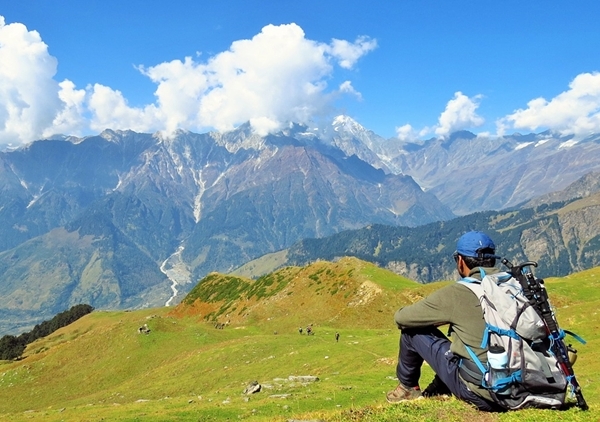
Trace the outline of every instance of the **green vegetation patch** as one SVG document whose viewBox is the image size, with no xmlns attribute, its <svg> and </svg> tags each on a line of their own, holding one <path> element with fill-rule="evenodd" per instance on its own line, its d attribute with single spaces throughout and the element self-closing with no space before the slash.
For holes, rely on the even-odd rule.
<svg viewBox="0 0 600 422">
<path fill-rule="evenodd" d="M 203 302 L 210 303 L 233 300 L 237 299 L 245 292 L 249 289 L 251 280 L 245 279 L 238 277 L 224 275 L 216 273 L 212 273 L 207 276 L 198 283 L 188 294 L 182 302 L 189 305 L 198 300 Z"/>
<path fill-rule="evenodd" d="M 585 412 L 575 408 L 564 411 L 529 410 L 499 414 L 482 413 L 454 398 L 422 400 L 392 405 L 385 402 L 385 393 L 396 386 L 395 371 L 398 348 L 398 330 L 385 324 L 359 327 L 354 315 L 344 311 L 331 320 L 311 318 L 315 335 L 300 334 L 296 322 L 307 310 L 301 307 L 285 309 L 284 313 L 248 321 L 220 329 L 193 316 L 173 317 L 169 308 L 150 309 L 128 312 L 94 312 L 29 345 L 20 361 L 0 362 L 0 421 L 64 421 L 211 421 L 244 420 L 256 422 L 273 422 L 318 420 L 327 422 L 456 421 L 481 422 L 600 421 L 600 339 L 598 335 L 600 299 L 600 268 L 558 279 L 547 279 L 546 285 L 562 328 L 572 330 L 588 340 L 588 345 L 574 344 L 580 353 L 574 368 L 591 411 Z M 445 284 L 420 285 L 357 260 L 354 273 L 378 285 L 383 290 L 378 300 L 360 310 L 361 321 L 388 320 L 401 297 L 416 299 Z M 205 286 L 218 291 L 196 293 L 194 299 L 223 297 L 223 305 L 233 309 L 229 295 L 237 294 L 270 297 L 293 280 L 298 271 L 282 270 L 255 282 L 241 278 L 212 275 Z M 321 272 L 323 286 L 331 276 L 331 291 L 350 281 L 338 279 L 337 274 L 348 274 L 347 263 L 328 263 L 331 273 Z M 244 390 L 254 380 L 263 387 L 256 394 L 244 394 Z M 434 375 L 425 364 L 421 381 L 423 389 Z M 325 295 L 328 303 L 344 295 Z M 146 335 L 137 330 L 144 324 L 150 329 Z M 309 382 L 300 381 L 302 376 L 317 377 Z M 307 292 L 291 290 L 298 297 Z"/>
<path fill-rule="evenodd" d="M 411 288 L 421 285 L 414 281 L 372 264 L 367 264 L 361 269 L 360 274 L 368 279 L 373 281 L 383 288 L 393 291 L 399 291 L 407 288 Z"/>
</svg>

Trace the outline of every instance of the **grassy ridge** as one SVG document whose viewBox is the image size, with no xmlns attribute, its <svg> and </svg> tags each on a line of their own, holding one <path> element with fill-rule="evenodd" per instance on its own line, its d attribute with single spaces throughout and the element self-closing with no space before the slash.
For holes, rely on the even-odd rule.
<svg viewBox="0 0 600 422">
<path fill-rule="evenodd" d="M 454 399 L 428 400 L 393 406 L 385 403 L 384 392 L 396 386 L 394 378 L 399 332 L 393 327 L 392 314 L 397 307 L 417 300 L 441 285 L 420 285 L 358 260 L 346 259 L 336 263 L 320 262 L 304 268 L 286 268 L 255 282 L 241 277 L 236 281 L 214 274 L 208 284 L 201 283 L 186 303 L 174 309 L 161 308 L 130 312 L 95 312 L 45 338 L 32 343 L 21 361 L 0 363 L 0 420 L 26 421 L 195 421 L 216 420 L 283 421 L 287 420 L 368 421 L 424 420 L 441 421 L 533 421 L 543 420 L 596 421 L 600 419 L 598 308 L 600 304 L 600 268 L 546 282 L 562 326 L 584 336 L 589 341 L 587 346 L 575 346 L 581 351 L 575 369 L 591 411 L 585 413 L 574 409 L 563 412 L 523 411 L 500 415 L 483 414 Z M 243 394 L 245 387 L 255 379 L 262 385 L 262 392 L 249 396 Z M 315 336 L 299 335 L 298 328 L 314 323 Z M 318 376 L 318 381 L 304 383 L 290 376 Z M 148 335 L 138 333 L 138 328 L 146 323 L 151 331 Z M 214 329 L 215 321 L 230 322 L 224 329 Z M 433 375 L 426 366 L 423 376 L 425 384 Z M 205 303 L 197 299 L 211 292 Z M 341 333 L 340 342 L 335 341 L 334 332 Z M 233 286 L 239 297 L 237 301 L 231 293 Z"/>
</svg>

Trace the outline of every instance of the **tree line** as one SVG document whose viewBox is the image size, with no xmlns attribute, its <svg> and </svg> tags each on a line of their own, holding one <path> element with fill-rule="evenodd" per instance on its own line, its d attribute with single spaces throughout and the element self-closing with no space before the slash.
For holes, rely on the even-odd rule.
<svg viewBox="0 0 600 422">
<path fill-rule="evenodd" d="M 454 279 L 456 265 L 452 257 L 457 239 L 468 230 L 483 230 L 495 241 L 497 253 L 515 263 L 535 259 L 526 255 L 523 233 L 529 231 L 532 241 L 539 241 L 547 246 L 547 250 L 534 258 L 541 264 L 536 270 L 538 277 L 564 276 L 573 272 L 600 265 L 600 235 L 584 242 L 573 239 L 564 242 L 571 237 L 564 234 L 558 211 L 574 200 L 539 205 L 534 208 L 479 212 L 445 221 L 436 222 L 416 227 L 394 226 L 375 224 L 359 229 L 345 231 L 326 237 L 301 240 L 288 248 L 286 266 L 301 266 L 320 260 L 332 261 L 341 256 L 353 256 L 386 268 L 395 262 L 411 267 L 411 278 L 422 283 Z M 575 222 L 577 228 L 583 230 L 590 224 L 581 217 L 573 216 L 579 220 Z M 503 268 L 498 261 L 498 268 Z"/>
<path fill-rule="evenodd" d="M 91 313 L 94 309 L 91 305 L 85 304 L 80 304 L 72 307 L 70 309 L 57 314 L 50 320 L 38 324 L 30 331 L 17 336 L 11 335 L 6 335 L 0 338 L 0 360 L 12 360 L 20 357 L 28 344 L 40 338 L 47 336 L 57 330 L 72 323 L 87 314 Z"/>
</svg>

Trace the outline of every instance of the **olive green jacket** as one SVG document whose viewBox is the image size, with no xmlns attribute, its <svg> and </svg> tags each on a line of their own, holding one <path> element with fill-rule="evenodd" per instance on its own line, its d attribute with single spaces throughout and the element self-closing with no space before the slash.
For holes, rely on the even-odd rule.
<svg viewBox="0 0 600 422">
<path fill-rule="evenodd" d="M 441 288 L 420 301 L 400 309 L 395 314 L 395 322 L 400 329 L 433 326 L 449 325 L 450 338 L 452 343 L 450 349 L 454 355 L 471 360 L 465 346 L 469 346 L 485 366 L 487 362 L 486 349 L 481 348 L 485 324 L 481 307 L 478 297 L 467 287 L 459 283 L 454 283 Z M 486 399 L 491 400 L 489 393 L 481 387 L 470 383 L 466 383 L 471 390 Z M 470 271 L 469 277 L 481 279 L 479 267 Z M 493 274 L 499 271 L 494 268 L 484 268 L 485 274 Z"/>
</svg>

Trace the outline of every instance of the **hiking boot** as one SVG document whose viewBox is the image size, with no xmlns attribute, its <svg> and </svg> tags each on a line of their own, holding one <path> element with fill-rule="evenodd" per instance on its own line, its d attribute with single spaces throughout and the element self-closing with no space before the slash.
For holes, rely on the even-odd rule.
<svg viewBox="0 0 600 422">
<path fill-rule="evenodd" d="M 436 375 L 432 381 L 425 389 L 422 394 L 424 397 L 445 396 L 450 396 L 451 392 L 442 380 Z"/>
<path fill-rule="evenodd" d="M 400 383 L 395 389 L 387 393 L 386 396 L 387 401 L 391 403 L 398 403 L 406 401 L 420 399 L 423 397 L 419 387 L 405 387 Z"/>
</svg>

